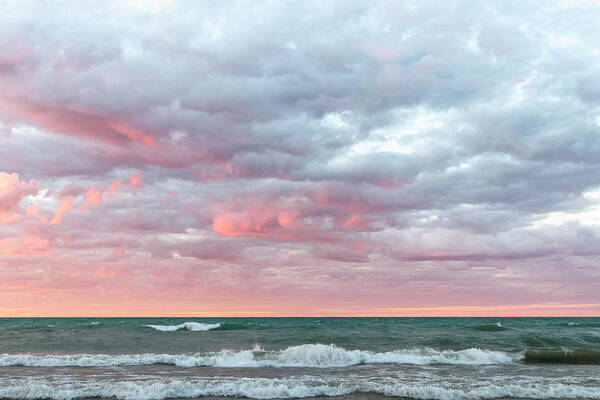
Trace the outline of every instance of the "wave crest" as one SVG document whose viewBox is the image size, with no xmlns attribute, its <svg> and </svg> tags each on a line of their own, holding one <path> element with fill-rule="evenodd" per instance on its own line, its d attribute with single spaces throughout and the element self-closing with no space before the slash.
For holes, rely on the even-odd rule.
<svg viewBox="0 0 600 400">
<path fill-rule="evenodd" d="M 354 379 L 330 379 L 306 376 L 295 378 L 241 378 L 233 379 L 229 378 L 197 380 L 193 381 L 176 379 L 148 381 L 94 381 L 58 384 L 39 379 L 25 379 L 19 382 L 14 380 L 10 385 L 0 385 L 0 398 L 13 399 L 41 399 L 70 400 L 78 398 L 106 398 L 148 400 L 160 400 L 170 398 L 195 398 L 207 396 L 245 397 L 255 399 L 282 399 L 326 396 L 330 397 L 358 393 L 371 393 L 404 398 L 441 400 L 515 398 L 545 399 L 576 398 L 600 399 L 600 393 L 596 387 L 553 383 L 539 384 L 522 382 L 503 385 L 497 384 L 489 384 L 482 386 L 436 384 L 419 382 L 413 384 L 397 382 L 393 379 L 370 380 L 362 378 Z"/>
<path fill-rule="evenodd" d="M 224 368 L 237 367 L 253 368 L 266 367 L 304 367 L 321 368 L 344 367 L 361 364 L 375 364 L 386 363 L 422 365 L 435 364 L 478 365 L 511 363 L 522 358 L 522 353 L 510 353 L 472 348 L 458 351 L 448 350 L 443 351 L 426 348 L 405 349 L 386 352 L 374 352 L 362 350 L 348 350 L 334 345 L 314 344 L 306 344 L 297 346 L 292 346 L 280 351 L 265 351 L 259 348 L 239 351 L 223 350 L 219 352 L 188 354 L 151 354 L 117 355 L 93 354 L 57 355 L 34 355 L 22 354 L 13 355 L 5 354 L 0 356 L 0 366 L 23 366 L 46 367 L 69 366 L 103 366 L 168 364 L 184 367 L 220 367 Z"/>
<path fill-rule="evenodd" d="M 206 331 L 218 328 L 222 325 L 220 323 L 210 324 L 201 323 L 195 322 L 185 322 L 178 325 L 144 325 L 146 326 L 159 331 L 166 332 L 176 331 L 184 329 L 191 331 Z"/>
</svg>

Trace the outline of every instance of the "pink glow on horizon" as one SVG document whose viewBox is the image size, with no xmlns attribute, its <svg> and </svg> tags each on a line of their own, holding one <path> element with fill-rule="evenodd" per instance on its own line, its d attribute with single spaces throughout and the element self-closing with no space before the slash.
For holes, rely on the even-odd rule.
<svg viewBox="0 0 600 400">
<path fill-rule="evenodd" d="M 297 307 L 287 304 L 277 306 L 264 301 L 250 305 L 230 304 L 216 305 L 211 303 L 211 310 L 201 311 L 175 299 L 169 300 L 170 305 L 163 302 L 149 301 L 142 303 L 132 302 L 132 297 L 125 294 L 112 301 L 92 298 L 96 305 L 92 308 L 78 304 L 80 297 L 65 297 L 60 303 L 46 301 L 40 305 L 21 304 L 16 308 L 0 307 L 0 313 L 6 317 L 18 317 L 22 316 L 37 317 L 188 317 L 352 317 L 511 317 L 600 317 L 600 304 L 535 304 L 519 306 L 496 306 L 486 307 L 456 306 L 425 308 L 400 308 L 391 310 L 386 308 L 362 309 L 337 309 L 301 306 Z M 97 276 L 106 279 L 119 279 L 119 272 L 99 269 Z"/>
</svg>

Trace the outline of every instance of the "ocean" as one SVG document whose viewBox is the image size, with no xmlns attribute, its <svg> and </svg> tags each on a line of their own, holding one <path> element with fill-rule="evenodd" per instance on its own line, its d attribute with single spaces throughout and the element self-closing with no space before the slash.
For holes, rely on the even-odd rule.
<svg viewBox="0 0 600 400">
<path fill-rule="evenodd" d="M 383 399 L 396 397 L 419 399 L 494 399 L 517 398 L 546 399 L 600 399 L 600 318 L 63 318 L 0 318 L 0 399 L 48 399 L 65 400 L 83 398 L 154 399 L 207 397 L 211 399 L 237 397 L 260 399 L 282 399 L 332 397 L 340 399 Z"/>
</svg>

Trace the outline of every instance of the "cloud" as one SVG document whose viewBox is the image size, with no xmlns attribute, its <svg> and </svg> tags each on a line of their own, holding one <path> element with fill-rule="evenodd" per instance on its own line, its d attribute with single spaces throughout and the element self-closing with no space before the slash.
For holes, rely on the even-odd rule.
<svg viewBox="0 0 600 400">
<path fill-rule="evenodd" d="M 93 187 L 87 190 L 84 196 L 86 204 L 91 205 L 99 205 L 102 201 L 105 189 L 100 189 L 96 186 Z"/>
<path fill-rule="evenodd" d="M 85 192 L 84 197 L 84 201 L 86 205 L 90 206 L 94 206 L 99 205 L 104 201 L 112 198 L 118 191 L 123 181 L 124 180 L 120 179 L 113 182 L 106 188 L 100 187 L 96 185 L 90 188 Z M 143 176 L 138 174 L 131 177 L 130 187 L 142 187 L 145 185 L 140 182 Z"/>
<path fill-rule="evenodd" d="M 28 207 L 26 211 L 28 215 L 32 216 L 33 217 L 42 222 L 48 223 L 49 221 L 49 214 L 41 214 L 39 210 L 39 205 L 37 204 L 32 204 L 32 205 Z"/>
<path fill-rule="evenodd" d="M 60 206 L 54 211 L 54 215 L 49 224 L 52 225 L 60 224 L 62 222 L 63 218 L 69 211 L 73 209 L 73 198 L 74 197 L 70 196 L 65 198 L 60 198 Z"/>
<path fill-rule="evenodd" d="M 129 186 L 132 188 L 142 188 L 146 185 L 142 182 L 144 175 L 141 171 L 130 177 L 130 181 Z"/>
<path fill-rule="evenodd" d="M 120 179 L 115 181 L 107 188 L 106 194 L 107 198 L 109 198 L 113 197 L 120 187 L 123 182 L 122 179 Z"/>
<path fill-rule="evenodd" d="M 187 1 L 140 6 L 116 1 L 66 5 L 10 2 L 0 17 L 0 167 L 0 199 L 0 241 L 0 303 L 11 283 L 31 288 L 28 301 L 34 305 L 37 294 L 60 286 L 67 298 L 79 288 L 89 288 L 90 299 L 110 303 L 131 295 L 132 310 L 145 310 L 149 292 L 160 306 L 178 299 L 179 289 L 214 294 L 206 310 L 232 310 L 242 297 L 249 308 L 278 307 L 287 312 L 317 308 L 318 301 L 335 302 L 329 309 L 410 309 L 465 306 L 470 303 L 502 307 L 532 304 L 587 304 L 597 298 L 600 235 L 596 216 L 600 201 L 600 124 L 597 43 L 600 10 L 596 3 L 494 2 L 484 4 L 424 2 L 311 1 L 290 7 L 284 4 L 225 2 L 209 8 Z M 197 310 L 185 301 L 177 311 Z"/>
<path fill-rule="evenodd" d="M 36 194 L 39 189 L 38 184 L 34 181 L 22 181 L 17 173 L 8 173 L 0 171 L 0 225 L 9 224 L 16 221 L 23 216 L 19 207 L 21 201 L 25 196 Z"/>
</svg>

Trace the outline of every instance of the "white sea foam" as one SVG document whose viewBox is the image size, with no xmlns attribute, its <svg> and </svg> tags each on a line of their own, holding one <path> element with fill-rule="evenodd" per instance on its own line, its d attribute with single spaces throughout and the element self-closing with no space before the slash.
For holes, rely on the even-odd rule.
<svg viewBox="0 0 600 400">
<path fill-rule="evenodd" d="M 523 358 L 523 353 L 510 353 L 472 348 L 458 351 L 447 350 L 443 351 L 426 348 L 405 349 L 386 352 L 375 352 L 360 350 L 348 350 L 334 345 L 314 344 L 306 344 L 297 346 L 292 346 L 280 351 L 264 351 L 260 348 L 238 351 L 224 350 L 219 352 L 188 354 L 150 354 L 116 355 L 92 354 L 54 355 L 0 354 L 0 366 L 13 366 L 17 365 L 41 367 L 72 366 L 102 366 L 168 364 L 184 367 L 244 367 L 248 368 L 259 367 L 309 367 L 316 368 L 343 367 L 361 364 L 375 364 L 384 363 L 424 365 L 431 364 L 475 365 L 502 364 L 514 362 Z"/>
<path fill-rule="evenodd" d="M 110 381 L 104 380 L 55 382 L 36 378 L 1 380 L 0 391 L 0 398 L 21 399 L 42 399 L 69 400 L 77 398 L 106 397 L 128 400 L 160 400 L 168 398 L 195 398 L 203 396 L 215 396 L 244 397 L 256 399 L 291 398 L 301 398 L 323 396 L 337 396 L 355 393 L 375 393 L 384 395 L 420 399 L 454 400 L 465 399 L 492 399 L 509 397 L 539 399 L 573 399 L 577 398 L 600 399 L 600 391 L 597 386 L 585 386 L 560 383 L 531 383 L 523 382 L 507 384 L 496 384 L 474 385 L 417 382 L 413 383 L 398 382 L 394 379 L 344 378 L 323 378 L 306 376 L 274 379 L 262 378 L 208 378 L 200 380 L 183 380 L 179 379 L 134 381 Z"/>
<path fill-rule="evenodd" d="M 146 325 L 144 326 L 149 327 L 159 331 L 167 332 L 180 330 L 181 329 L 185 329 L 191 331 L 206 331 L 210 330 L 215 329 L 221 326 L 221 323 L 211 324 L 207 324 L 195 322 L 185 322 L 178 325 Z"/>
</svg>

